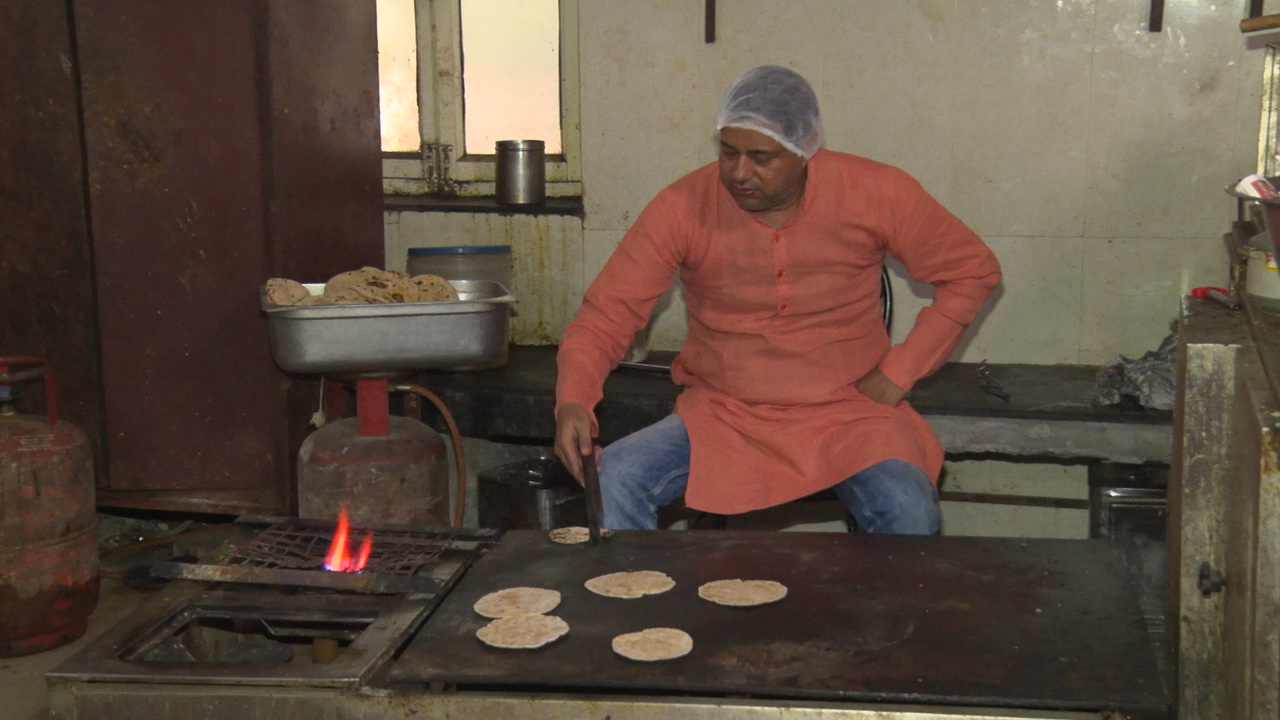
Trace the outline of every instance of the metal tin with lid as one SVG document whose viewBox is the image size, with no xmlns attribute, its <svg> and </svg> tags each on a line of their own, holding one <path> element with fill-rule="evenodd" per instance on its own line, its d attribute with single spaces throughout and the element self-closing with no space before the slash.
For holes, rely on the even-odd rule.
<svg viewBox="0 0 1280 720">
<path fill-rule="evenodd" d="M 409 275 L 435 274 L 447 280 L 486 280 L 498 283 L 510 290 L 512 270 L 512 248 L 508 245 L 485 245 L 481 246 L 418 247 L 408 249 L 407 268 Z"/>
<path fill-rule="evenodd" d="M 496 183 L 495 192 L 497 202 L 503 204 L 538 204 L 545 201 L 546 194 L 545 171 L 545 143 L 541 140 L 503 140 L 496 142 Z"/>
</svg>

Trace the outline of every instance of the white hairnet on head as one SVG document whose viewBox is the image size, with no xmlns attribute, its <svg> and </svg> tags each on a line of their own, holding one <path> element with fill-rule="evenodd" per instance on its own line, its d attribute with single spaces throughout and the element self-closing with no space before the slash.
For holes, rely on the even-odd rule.
<svg viewBox="0 0 1280 720">
<path fill-rule="evenodd" d="M 811 86 L 801 75 L 787 68 L 766 65 L 749 70 L 732 83 L 723 98 L 716 116 L 716 128 L 735 127 L 758 131 L 772 138 L 797 155 L 809 160 L 825 142 L 817 98 Z"/>
</svg>

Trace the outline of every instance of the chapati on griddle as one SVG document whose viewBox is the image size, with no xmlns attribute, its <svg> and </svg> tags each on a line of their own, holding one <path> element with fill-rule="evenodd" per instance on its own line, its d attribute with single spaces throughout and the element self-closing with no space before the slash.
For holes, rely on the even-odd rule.
<svg viewBox="0 0 1280 720">
<path fill-rule="evenodd" d="M 656 571 L 633 571 L 608 574 L 589 579 L 584 583 L 587 589 L 597 594 L 609 597 L 629 599 L 666 592 L 675 586 L 674 580 L 664 573 Z"/>
<path fill-rule="evenodd" d="M 548 612 L 559 605 L 561 598 L 561 593 L 555 590 L 532 587 L 512 587 L 487 594 L 479 599 L 473 606 L 474 611 L 487 618 L 498 618 L 524 614 L 539 614 Z"/>
<path fill-rule="evenodd" d="M 550 530 L 548 534 L 551 541 L 562 544 L 579 544 L 588 542 L 590 538 L 589 528 L 580 526 L 569 526 Z M 613 534 L 611 530 L 605 529 L 600 530 L 601 537 L 608 537 Z"/>
<path fill-rule="evenodd" d="M 672 628 L 659 627 L 648 629 L 638 632 L 619 635 L 612 640 L 612 648 L 614 652 L 629 659 L 640 661 L 656 661 L 672 659 L 684 656 L 691 652 L 693 645 L 692 637 L 684 631 Z"/>
<path fill-rule="evenodd" d="M 531 649 L 544 646 L 567 634 L 569 627 L 565 621 L 558 617 L 538 614 L 520 614 L 496 619 L 478 630 L 475 635 L 483 642 L 493 647 L 508 649 Z"/>
<path fill-rule="evenodd" d="M 730 606 L 743 607 L 761 605 L 779 601 L 787 595 L 788 589 L 780 583 L 767 580 L 752 580 L 731 579 L 708 582 L 700 586 L 698 590 L 699 597 L 717 604 Z"/>
</svg>

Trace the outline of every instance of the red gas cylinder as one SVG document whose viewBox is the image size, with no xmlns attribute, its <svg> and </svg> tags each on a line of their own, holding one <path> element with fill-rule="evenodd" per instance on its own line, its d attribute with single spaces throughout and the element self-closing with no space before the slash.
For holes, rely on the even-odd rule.
<svg viewBox="0 0 1280 720">
<path fill-rule="evenodd" d="M 42 358 L 0 357 L 0 658 L 27 655 L 58 647 L 82 636 L 98 598 L 97 522 L 92 459 L 87 437 L 81 430 L 57 418 L 56 379 Z M 26 382 L 42 378 L 45 384 L 47 418 L 17 414 L 12 402 Z"/>
<path fill-rule="evenodd" d="M 334 521 L 345 506 L 352 525 L 367 527 L 403 526 L 435 527 L 448 526 L 450 500 L 447 445 L 440 435 L 417 419 L 388 415 L 388 382 L 384 379 L 357 380 L 357 417 L 337 420 L 317 429 L 303 443 L 299 451 L 298 478 L 299 517 Z"/>
</svg>

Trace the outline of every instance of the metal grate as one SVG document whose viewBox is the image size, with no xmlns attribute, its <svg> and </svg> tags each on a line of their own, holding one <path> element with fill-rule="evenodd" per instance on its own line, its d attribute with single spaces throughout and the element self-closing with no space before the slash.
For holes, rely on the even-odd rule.
<svg viewBox="0 0 1280 720">
<path fill-rule="evenodd" d="M 323 568 L 324 560 L 334 536 L 333 529 L 297 527 L 273 525 L 262 532 L 250 542 L 233 549 L 222 564 L 284 569 L 319 570 Z M 374 533 L 372 554 L 363 572 L 392 575 L 412 575 L 425 565 L 435 564 L 454 539 L 449 536 L 407 531 L 378 531 Z M 363 532 L 353 532 L 354 544 L 358 546 L 363 537 Z"/>
</svg>

